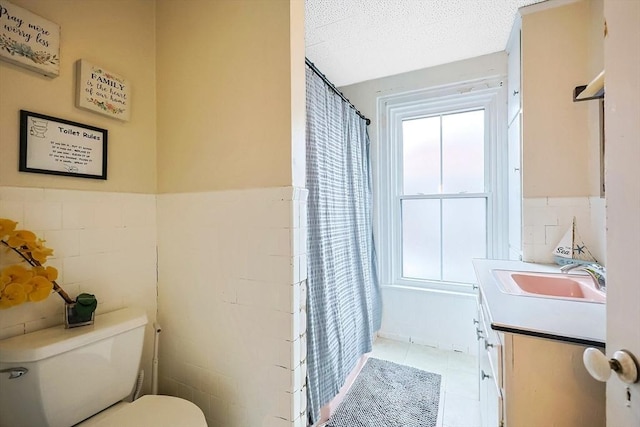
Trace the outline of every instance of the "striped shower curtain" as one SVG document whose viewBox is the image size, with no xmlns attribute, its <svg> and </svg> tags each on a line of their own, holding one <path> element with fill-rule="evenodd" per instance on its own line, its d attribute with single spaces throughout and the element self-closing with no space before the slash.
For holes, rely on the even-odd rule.
<svg viewBox="0 0 640 427">
<path fill-rule="evenodd" d="M 380 327 L 381 316 L 379 287 L 376 273 L 372 226 L 372 212 L 369 143 L 365 121 L 346 103 L 328 87 L 308 66 L 306 70 L 307 124 L 306 137 L 307 187 L 309 191 L 308 202 L 308 245 L 307 356 L 308 404 L 309 421 L 314 424 L 319 417 L 321 408 L 335 396 L 362 354 L 371 351 L 373 335 Z"/>
</svg>

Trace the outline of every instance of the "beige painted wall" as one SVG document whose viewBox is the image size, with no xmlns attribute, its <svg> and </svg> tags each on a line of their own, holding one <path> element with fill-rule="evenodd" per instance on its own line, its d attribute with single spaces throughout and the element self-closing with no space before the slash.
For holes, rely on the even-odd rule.
<svg viewBox="0 0 640 427">
<path fill-rule="evenodd" d="M 290 21 L 292 8 L 289 0 L 254 1 L 246 0 L 192 0 L 187 3 L 177 0 L 157 0 L 157 46 L 158 192 L 163 193 L 288 186 L 292 184 L 292 82 Z"/>
<path fill-rule="evenodd" d="M 291 7 L 290 14 L 290 39 L 291 47 L 290 60 L 291 74 L 291 123 L 292 129 L 291 146 L 292 185 L 299 187 L 306 187 L 306 88 L 304 31 L 305 15 L 305 5 L 304 0 L 290 0 Z"/>
<path fill-rule="evenodd" d="M 109 0 L 80 0 L 58 1 L 34 0 L 10 0 L 15 4 L 60 25 L 61 31 L 60 76 L 49 78 L 0 60 L 0 185 L 126 192 L 154 193 L 156 189 L 156 151 L 155 40 L 155 3 L 147 0 L 130 0 L 115 3 Z M 108 129 L 108 177 L 107 181 L 18 172 L 19 132 L 19 109 L 31 111 Z M 75 61 L 82 58 L 91 61 L 130 80 L 132 87 L 131 121 L 124 122 L 75 108 Z"/>
<path fill-rule="evenodd" d="M 598 168 L 590 169 L 589 138 L 589 103 L 585 102 L 574 103 L 572 99 L 573 87 L 587 83 L 592 77 L 589 65 L 590 16 L 589 2 L 576 2 L 568 5 L 523 15 L 522 20 L 523 173 L 523 197 L 559 197 L 597 195 L 597 187 L 590 186 L 591 173 L 600 173 Z"/>
</svg>

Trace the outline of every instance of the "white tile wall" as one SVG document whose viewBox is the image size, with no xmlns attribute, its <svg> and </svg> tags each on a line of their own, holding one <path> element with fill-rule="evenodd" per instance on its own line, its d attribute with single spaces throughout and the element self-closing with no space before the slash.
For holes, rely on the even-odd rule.
<svg viewBox="0 0 640 427">
<path fill-rule="evenodd" d="M 235 191 L 158 195 L 159 283 L 159 319 L 163 328 L 160 359 L 160 391 L 193 400 L 202 408 L 210 425 L 272 427 L 306 426 L 306 319 L 306 189 L 286 187 Z"/>
<path fill-rule="evenodd" d="M 186 398 L 201 406 L 211 425 L 239 426 L 306 426 L 306 214 L 306 189 L 282 188 L 194 194 L 154 195 L 28 188 L 0 187 L 0 216 L 12 219 L 46 239 L 55 252 L 49 263 L 60 269 L 59 283 L 72 296 L 84 291 L 96 294 L 99 300 L 98 314 L 131 305 L 146 307 L 150 319 L 142 365 L 147 373 L 145 384 L 148 388 L 153 338 L 150 325 L 155 320 L 157 295 L 162 328 L 160 365 L 161 392 Z M 62 323 L 62 301 L 53 296 L 42 303 L 24 305 L 0 312 L 0 339 Z M 0 262 L 9 263 L 14 261 L 0 258 Z"/>
<path fill-rule="evenodd" d="M 543 263 L 553 263 L 552 251 L 570 226 L 573 218 L 576 217 L 576 225 L 578 232 L 593 255 L 600 263 L 605 264 L 605 200 L 598 197 L 569 197 L 565 198 L 524 198 L 523 203 L 523 261 Z"/>
<path fill-rule="evenodd" d="M 8 218 L 19 222 L 18 227 L 31 230 L 46 241 L 46 246 L 54 249 L 54 254 L 47 264 L 57 267 L 60 273 L 57 281 L 73 299 L 80 292 L 94 293 L 98 299 L 97 314 L 128 306 L 138 306 L 146 309 L 151 324 L 156 316 L 156 195 L 10 187 L 0 186 L 0 217 Z M 47 300 L 37 303 L 30 303 L 0 311 L 0 339 L 30 332 L 63 323 L 63 301 L 53 294 Z M 147 389 L 150 382 L 151 350 L 153 346 L 153 336 L 149 325 L 145 339 L 145 349 L 142 366 L 148 374 L 145 383 Z M 0 250 L 0 265 L 14 262 L 4 250 Z"/>
<path fill-rule="evenodd" d="M 381 330 L 377 334 L 381 337 L 435 347 L 447 350 L 455 350 L 475 355 L 477 351 L 477 343 L 472 319 L 477 318 L 476 295 L 467 295 L 456 293 L 404 287 L 387 286 L 382 288 L 383 304 L 383 313 Z M 455 312 L 455 316 L 450 315 Z"/>
</svg>

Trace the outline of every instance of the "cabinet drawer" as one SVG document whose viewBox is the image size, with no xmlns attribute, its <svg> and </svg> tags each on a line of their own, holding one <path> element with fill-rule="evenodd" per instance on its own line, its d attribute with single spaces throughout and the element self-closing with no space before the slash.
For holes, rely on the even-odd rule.
<svg viewBox="0 0 640 427">
<path fill-rule="evenodd" d="M 481 415 L 482 421 L 482 425 L 486 427 L 499 427 L 503 418 L 503 396 L 501 387 L 498 384 L 495 368 L 491 366 L 489 351 L 484 350 L 482 343 L 479 349 L 479 382 L 480 404 Z"/>
<path fill-rule="evenodd" d="M 502 356 L 502 345 L 499 334 L 490 328 L 490 322 L 483 306 L 481 304 L 480 309 L 481 319 L 480 328 L 483 332 L 483 338 L 481 338 L 481 350 L 487 353 L 488 360 L 496 385 L 499 389 L 503 387 Z"/>
</svg>

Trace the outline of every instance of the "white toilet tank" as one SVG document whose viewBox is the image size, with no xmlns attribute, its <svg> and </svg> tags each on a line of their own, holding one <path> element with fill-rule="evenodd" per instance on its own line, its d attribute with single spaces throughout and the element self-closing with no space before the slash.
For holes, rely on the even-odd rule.
<svg viewBox="0 0 640 427">
<path fill-rule="evenodd" d="M 143 310 L 136 309 L 124 309 L 97 316 L 94 325 L 69 329 L 59 326 L 7 339 L 0 341 L 0 427 L 34 426 L 69 427 L 95 414 L 128 396 L 135 385 L 139 367 L 147 318 Z"/>
</svg>

